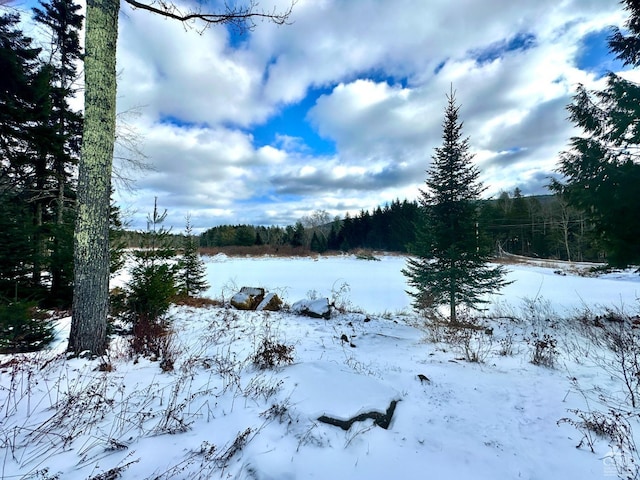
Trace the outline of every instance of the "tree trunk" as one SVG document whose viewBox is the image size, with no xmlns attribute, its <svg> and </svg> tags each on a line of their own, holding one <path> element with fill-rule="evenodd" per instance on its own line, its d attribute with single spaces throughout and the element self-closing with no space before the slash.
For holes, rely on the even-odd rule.
<svg viewBox="0 0 640 480">
<path fill-rule="evenodd" d="M 78 204 L 74 238 L 74 286 L 72 320 L 68 350 L 78 353 L 88 351 L 94 354 L 103 354 L 106 347 L 106 324 L 108 308 L 109 256 L 109 214 L 112 164 L 115 128 L 116 82 L 116 50 L 118 23 L 119 0 L 88 0 L 87 5 L 85 51 L 85 114 L 82 146 L 78 177 Z"/>
<path fill-rule="evenodd" d="M 456 306 L 456 291 L 457 287 L 455 275 L 451 273 L 449 280 L 449 296 L 450 318 L 450 323 L 453 325 L 457 325 Z M 451 272 L 455 269 L 455 262 L 451 261 Z"/>
<path fill-rule="evenodd" d="M 41 285 L 42 263 L 44 255 L 44 241 L 42 233 L 43 227 L 43 215 L 42 200 L 37 198 L 35 206 L 34 219 L 35 230 L 34 231 L 34 242 L 35 251 L 32 274 L 32 282 L 34 286 L 38 287 Z M 36 189 L 36 195 L 41 195 L 44 188 L 39 186 Z M 41 177 L 43 180 L 44 176 Z"/>
</svg>

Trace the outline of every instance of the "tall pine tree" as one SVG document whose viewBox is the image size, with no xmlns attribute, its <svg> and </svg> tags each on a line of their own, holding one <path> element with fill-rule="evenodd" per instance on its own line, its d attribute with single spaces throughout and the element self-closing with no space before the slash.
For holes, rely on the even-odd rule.
<svg viewBox="0 0 640 480">
<path fill-rule="evenodd" d="M 25 36 L 19 26 L 20 17 L 15 14 L 0 15 L 0 95 L 0 202 L 2 214 L 0 241 L 0 249 L 4 250 L 0 260 L 0 296 L 13 298 L 24 295 L 37 296 L 40 284 L 25 277 L 27 268 L 31 273 L 40 260 L 34 248 L 34 238 L 36 234 L 33 218 L 33 206 L 37 193 L 34 188 L 34 176 L 33 153 L 36 149 L 36 136 L 33 128 L 39 112 L 36 99 L 42 91 L 43 70 L 38 58 L 41 49 L 34 47 L 31 38 Z"/>
<path fill-rule="evenodd" d="M 48 56 L 45 60 L 49 70 L 49 108 L 43 126 L 50 132 L 41 151 L 46 163 L 47 174 L 50 178 L 47 192 L 42 192 L 42 197 L 49 209 L 48 224 L 44 225 L 47 236 L 51 241 L 47 248 L 51 253 L 48 259 L 48 267 L 51 273 L 50 299 L 60 305 L 70 305 L 72 296 L 73 264 L 73 223 L 75 216 L 75 167 L 79 157 L 82 132 L 82 113 L 73 110 L 68 102 L 75 94 L 74 86 L 79 75 L 77 71 L 82 59 L 79 35 L 84 18 L 77 12 L 82 8 L 71 0 L 40 0 L 40 8 L 33 8 L 34 19 L 48 30 L 51 40 Z"/>
<path fill-rule="evenodd" d="M 593 225 L 600 241 L 606 250 L 608 262 L 614 266 L 623 266 L 640 263 L 640 222 L 636 221 L 640 207 L 640 197 L 636 191 L 640 182 L 640 165 L 638 161 L 638 148 L 640 144 L 640 85 L 610 72 L 603 91 L 589 91 L 581 84 L 569 108 L 571 122 L 583 130 L 583 135 L 572 138 L 569 150 L 562 153 L 558 170 L 564 177 L 564 182 L 553 182 L 551 188 L 568 200 L 569 204 L 584 212 L 588 219 Z M 626 35 L 616 28 L 609 40 L 610 51 L 627 65 L 640 67 L 640 3 L 636 0 L 624 0 L 625 8 L 630 15 L 626 23 Z"/>
<path fill-rule="evenodd" d="M 443 145 L 435 149 L 432 166 L 427 170 L 426 189 L 421 191 L 420 204 L 422 211 L 422 218 L 412 252 L 416 257 L 408 259 L 407 266 L 403 271 L 412 290 L 408 293 L 414 298 L 413 306 L 418 310 L 434 310 L 441 305 L 448 305 L 451 324 L 458 323 L 457 308 L 463 306 L 474 309 L 485 302 L 484 295 L 495 291 L 506 284 L 503 267 L 489 267 L 488 262 L 489 249 L 482 242 L 478 229 L 478 201 L 484 189 L 478 178 L 479 172 L 472 162 L 473 155 L 469 151 L 469 139 L 461 137 L 463 124 L 459 120 L 459 110 L 452 90 L 448 98 L 443 125 Z"/>
</svg>

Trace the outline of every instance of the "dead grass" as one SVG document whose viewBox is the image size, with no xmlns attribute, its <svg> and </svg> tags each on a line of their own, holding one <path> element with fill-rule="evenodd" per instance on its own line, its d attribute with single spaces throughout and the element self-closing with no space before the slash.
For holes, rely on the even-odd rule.
<svg viewBox="0 0 640 480">
<path fill-rule="evenodd" d="M 218 300 L 213 299 L 206 297 L 196 297 L 183 295 L 175 298 L 173 303 L 180 306 L 186 306 L 196 308 L 202 308 L 212 306 L 221 306 L 222 302 Z"/>
<path fill-rule="evenodd" d="M 231 257 L 260 256 L 289 257 L 304 257 L 318 254 L 305 247 L 292 247 L 288 245 L 278 246 L 264 245 L 256 246 L 237 246 L 213 247 L 199 248 L 200 255 L 206 255 L 213 256 L 221 253 Z M 338 255 L 341 252 L 333 252 Z M 324 254 L 331 254 L 329 251 Z"/>
</svg>

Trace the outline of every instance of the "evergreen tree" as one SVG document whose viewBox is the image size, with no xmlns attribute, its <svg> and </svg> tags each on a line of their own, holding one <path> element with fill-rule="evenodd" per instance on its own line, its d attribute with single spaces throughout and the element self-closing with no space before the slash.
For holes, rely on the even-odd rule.
<svg viewBox="0 0 640 480">
<path fill-rule="evenodd" d="M 302 222 L 298 221 L 293 229 L 292 234 L 290 241 L 291 246 L 296 247 L 305 246 L 305 231 Z"/>
<path fill-rule="evenodd" d="M 48 73 L 46 89 L 47 111 L 41 122 L 42 134 L 38 136 L 42 140 L 39 157 L 45 162 L 43 166 L 49 179 L 46 183 L 46 190 L 39 192 L 41 200 L 50 209 L 48 224 L 42 221 L 49 245 L 45 248 L 51 252 L 48 265 L 51 275 L 50 298 L 57 304 L 66 306 L 71 304 L 73 273 L 73 228 L 75 216 L 75 191 L 74 170 L 79 156 L 82 132 L 82 114 L 71 109 L 69 101 L 75 94 L 74 85 L 78 76 L 77 70 L 82 59 L 79 36 L 84 17 L 77 13 L 81 7 L 70 0 L 52 0 L 45 2 L 40 0 L 40 8 L 33 8 L 35 21 L 48 28 L 51 38 L 51 49 L 46 60 Z"/>
<path fill-rule="evenodd" d="M 342 228 L 340 232 L 338 240 L 339 240 L 340 250 L 347 252 L 352 248 L 354 248 L 353 240 L 355 235 L 354 234 L 354 219 L 351 218 L 349 212 L 347 212 L 344 219 L 342 224 Z"/>
<path fill-rule="evenodd" d="M 483 188 L 478 179 L 480 173 L 472 163 L 472 156 L 469 151 L 469 140 L 462 137 L 462 122 L 458 122 L 459 110 L 452 90 L 449 96 L 443 124 L 443 145 L 435 149 L 432 165 L 427 172 L 426 190 L 421 191 L 420 204 L 422 208 L 423 217 L 413 249 L 416 258 L 410 258 L 403 272 L 413 290 L 409 293 L 414 299 L 413 305 L 417 310 L 432 309 L 442 305 L 449 305 L 451 323 L 457 323 L 457 308 L 460 304 L 475 310 L 484 301 L 482 296 L 497 290 L 505 284 L 503 277 L 505 273 L 502 267 L 488 267 L 488 250 L 478 236 L 478 201 Z"/>
<path fill-rule="evenodd" d="M 259 246 L 265 245 L 264 244 L 264 242 L 260 233 L 260 231 L 257 231 L 255 236 L 255 240 L 254 245 Z"/>
<path fill-rule="evenodd" d="M 636 221 L 640 206 L 640 198 L 637 189 L 640 184 L 640 166 L 637 152 L 640 142 L 640 85 L 609 72 L 604 91 L 588 91 L 584 86 L 580 86 L 569 109 L 571 121 L 585 132 L 582 136 L 571 138 L 570 150 L 562 153 L 558 170 L 564 177 L 565 183 L 556 181 L 551 184 L 552 190 L 562 194 L 572 206 L 585 213 L 589 221 L 593 223 L 595 230 L 607 253 L 607 261 L 613 266 L 624 266 L 640 262 L 640 222 Z M 640 66 L 640 3 L 636 0 L 624 0 L 625 8 L 630 15 L 626 23 L 627 36 L 616 28 L 609 40 L 610 51 L 627 65 Z"/>
<path fill-rule="evenodd" d="M 37 72 L 40 49 L 33 47 L 31 38 L 25 36 L 19 28 L 20 17 L 16 14 L 5 14 L 0 17 L 0 83 L 0 151 L 0 177 L 2 181 L 2 189 L 25 188 L 27 182 L 25 178 L 29 163 L 29 155 L 32 149 L 30 132 L 28 126 L 33 119 L 33 103 L 34 93 L 33 80 Z"/>
<path fill-rule="evenodd" d="M 194 296 L 207 289 L 208 285 L 206 281 L 206 269 L 204 263 L 200 257 L 198 251 L 198 238 L 194 235 L 189 215 L 186 219 L 185 234 L 183 238 L 182 249 L 182 258 L 180 262 L 180 271 L 177 277 L 178 291 L 180 295 Z"/>
<path fill-rule="evenodd" d="M 110 246 L 110 274 L 113 275 L 125 266 L 126 260 L 126 252 L 127 244 L 125 240 L 126 233 L 125 229 L 125 225 L 122 220 L 120 209 L 112 200 L 110 215 L 110 228 L 109 232 Z"/>
<path fill-rule="evenodd" d="M 7 248 L 6 254 L 13 256 L 7 259 L 8 272 L 21 270 L 20 277 L 9 273 L 8 281 L 17 287 L 20 282 L 19 295 L 31 294 L 34 299 L 41 296 L 40 274 L 44 251 L 37 239 L 42 236 L 41 222 L 36 221 L 37 212 L 42 210 L 43 201 L 38 198 L 42 192 L 36 186 L 44 177 L 44 173 L 38 181 L 37 177 L 42 171 L 42 163 L 33 160 L 40 138 L 46 134 L 39 130 L 39 121 L 46 106 L 47 91 L 46 72 L 38 58 L 41 50 L 32 46 L 32 39 L 23 35 L 19 27 L 19 15 L 6 14 L 0 17 L 0 90 L 0 200 L 7 217 L 2 220 L 6 227 L 3 231 L 0 248 Z M 26 266 L 30 268 L 31 280 L 27 282 L 23 270 Z M 13 251 L 11 246 L 17 244 L 27 247 Z"/>
<path fill-rule="evenodd" d="M 330 250 L 337 250 L 340 248 L 339 233 L 338 235 L 339 228 L 334 224 L 332 224 L 330 232 L 328 237 L 327 244 L 327 248 Z"/>
<path fill-rule="evenodd" d="M 141 243 L 138 250 L 133 253 L 133 266 L 131 270 L 131 279 L 127 285 L 126 309 L 128 313 L 128 319 L 132 322 L 134 336 L 133 347 L 136 352 L 143 353 L 157 353 L 157 346 L 156 341 L 165 329 L 165 322 L 162 317 L 168 310 L 177 292 L 176 284 L 177 268 L 171 261 L 175 257 L 175 253 L 170 235 L 170 229 L 166 229 L 162 225 L 167 215 L 166 209 L 162 214 L 157 209 L 157 198 L 154 203 L 153 213 L 148 216 L 146 232 L 141 232 Z"/>
<path fill-rule="evenodd" d="M 320 233 L 314 231 L 311 239 L 310 246 L 310 250 L 319 253 L 324 253 L 327 249 L 327 241 L 324 236 Z"/>
<path fill-rule="evenodd" d="M 32 218 L 26 204 L 23 199 L 11 192 L 3 190 L 0 182 L 0 203 L 2 210 L 0 217 L 0 304 L 9 299 L 16 300 L 27 297 L 30 291 L 27 275 L 32 264 L 33 250 L 31 242 L 33 230 Z"/>
<path fill-rule="evenodd" d="M 256 232 L 254 226 L 244 225 L 238 225 L 235 229 L 235 240 L 233 244 L 241 246 L 251 246 L 255 245 L 256 237 Z"/>
</svg>

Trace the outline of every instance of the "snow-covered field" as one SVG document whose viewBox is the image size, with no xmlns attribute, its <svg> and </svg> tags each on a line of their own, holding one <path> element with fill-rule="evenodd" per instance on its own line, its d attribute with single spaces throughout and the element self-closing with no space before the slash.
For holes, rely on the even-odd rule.
<svg viewBox="0 0 640 480">
<path fill-rule="evenodd" d="M 607 399 L 621 412 L 638 413 L 630 405 L 624 383 L 609 362 L 612 355 L 586 337 L 577 320 L 563 320 L 584 311 L 601 312 L 611 309 L 636 315 L 639 310 L 640 276 L 629 271 L 588 278 L 568 273 L 568 265 L 509 265 L 511 284 L 493 299 L 492 314 L 501 318 L 486 321 L 486 330 L 449 335 L 440 327 L 429 328 L 411 311 L 402 270 L 406 260 L 397 256 L 382 256 L 379 261 L 363 261 L 351 256 L 318 258 L 232 258 L 220 256 L 208 258 L 209 296 L 226 300 L 242 286 L 263 287 L 278 294 L 289 304 L 306 297 L 329 297 L 346 312 L 335 312 L 330 320 L 313 319 L 284 312 L 240 312 L 226 307 L 172 308 L 174 371 L 163 372 L 158 361 L 130 358 L 122 341 L 114 341 L 108 358 L 96 360 L 66 359 L 62 353 L 69 320 L 60 322 L 58 343 L 51 351 L 18 357 L 0 356 L 0 478 L 77 479 L 185 479 L 200 478 L 277 479 L 614 479 L 631 460 L 639 461 L 630 444 L 587 435 L 561 419 L 580 420 L 575 412 L 608 412 Z M 252 360 L 264 339 L 294 348 L 292 364 L 260 370 Z M 396 407 L 387 430 L 368 419 L 354 422 L 348 430 L 317 421 L 322 415 L 347 420 L 363 413 L 385 414 L 394 400 Z M 542 338 L 552 339 L 555 347 L 541 350 L 555 361 L 552 368 L 530 363 Z M 638 430 L 637 416 L 618 421 Z M 113 371 L 100 371 L 99 364 L 107 362 Z M 467 361 L 475 355 L 480 362 Z"/>
</svg>

